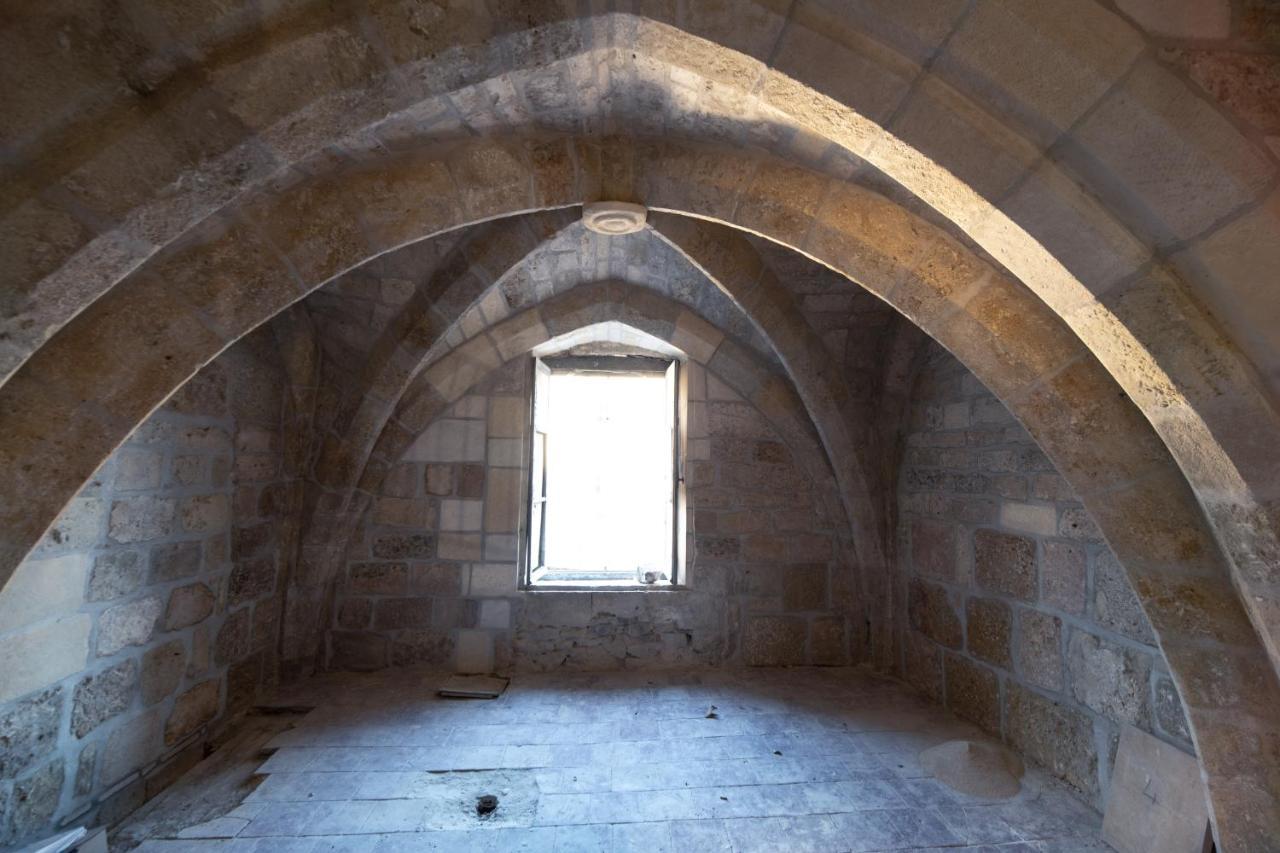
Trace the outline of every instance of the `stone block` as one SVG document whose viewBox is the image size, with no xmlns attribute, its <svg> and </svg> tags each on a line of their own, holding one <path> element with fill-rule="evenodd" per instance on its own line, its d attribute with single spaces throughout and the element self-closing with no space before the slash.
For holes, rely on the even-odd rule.
<svg viewBox="0 0 1280 853">
<path fill-rule="evenodd" d="M 480 500 L 447 499 L 441 502 L 440 509 L 440 530 L 445 531 L 478 531 L 482 528 L 484 513 L 484 502 Z"/>
<path fill-rule="evenodd" d="M 406 628 L 426 628 L 432 626 L 432 601 L 426 598 L 389 598 L 375 601 L 374 624 L 376 630 L 390 630 Z"/>
<path fill-rule="evenodd" d="M 65 619 L 42 623 L 26 630 L 8 635 L 0 644 L 0 704 L 45 687 L 84 668 L 86 662 L 92 619 L 86 614 L 78 614 Z"/>
<path fill-rule="evenodd" d="M 388 496 L 399 497 L 415 497 L 418 492 L 419 466 L 411 463 L 402 463 L 391 466 L 383 480 L 381 487 L 381 493 Z"/>
<path fill-rule="evenodd" d="M 1011 643 L 1012 629 L 1012 614 L 1009 605 L 999 600 L 970 597 L 966 605 L 966 619 L 967 649 L 974 657 L 1005 669 L 1012 669 Z"/>
<path fill-rule="evenodd" d="M 490 467 L 516 468 L 522 466 L 524 451 L 524 443 L 523 439 L 505 438 L 490 438 L 488 442 L 487 460 Z"/>
<path fill-rule="evenodd" d="M 1059 517 L 1058 534 L 1064 538 L 1092 540 L 1101 540 L 1102 536 L 1092 518 L 1083 507 L 1068 507 L 1063 509 Z"/>
<path fill-rule="evenodd" d="M 806 626 L 804 620 L 796 617 L 768 616 L 749 616 L 746 620 L 743 636 L 742 647 L 743 662 L 749 666 L 782 666 L 801 665 L 806 662 Z"/>
<path fill-rule="evenodd" d="M 436 535 L 429 533 L 415 533 L 411 534 L 382 534 L 374 537 L 371 552 L 375 558 L 389 560 L 418 559 L 435 557 Z"/>
<path fill-rule="evenodd" d="M 1111 720 L 1149 728 L 1151 719 L 1148 697 L 1152 662 L 1149 655 L 1077 630 L 1070 638 L 1067 658 L 1072 694 L 1078 701 Z"/>
<path fill-rule="evenodd" d="M 484 536 L 483 549 L 483 558 L 490 561 L 516 561 L 519 550 L 519 537 L 515 534 L 489 534 Z"/>
<path fill-rule="evenodd" d="M 99 616 L 97 634 L 97 654 L 102 657 L 112 654 L 128 646 L 145 644 L 153 634 L 163 606 L 161 600 L 153 595 L 145 598 L 111 607 Z"/>
<path fill-rule="evenodd" d="M 1195 758 L 1131 726 L 1125 727 L 1120 736 L 1102 829 L 1102 840 L 1120 853 L 1200 853 L 1213 847 L 1202 772 Z"/>
<path fill-rule="evenodd" d="M 409 589 L 415 594 L 429 596 L 457 596 L 462 594 L 462 571 L 458 563 L 436 562 L 434 563 L 416 563 L 411 565 L 409 571 Z"/>
<path fill-rule="evenodd" d="M 488 673 L 493 671 L 494 652 L 492 635 L 487 631 L 462 629 L 457 632 L 455 663 L 456 671 L 462 673 Z"/>
<path fill-rule="evenodd" d="M 783 606 L 787 611 L 820 610 L 827 607 L 827 567 L 823 564 L 807 564 L 784 568 L 785 576 L 783 586 Z"/>
<path fill-rule="evenodd" d="M 487 474 L 487 486 L 484 501 L 484 531 L 490 533 L 508 533 L 516 531 L 520 513 L 520 500 L 522 489 L 523 472 L 517 469 L 490 469 Z"/>
<path fill-rule="evenodd" d="M 917 631 L 904 631 L 905 656 L 904 665 L 904 674 L 906 681 L 931 700 L 940 703 L 944 702 L 944 681 L 941 649 Z"/>
<path fill-rule="evenodd" d="M 1116 0 L 1117 8 L 1132 19 L 1147 32 L 1153 35 L 1184 39 L 1221 39 L 1230 35 L 1231 7 L 1229 0 Z"/>
<path fill-rule="evenodd" d="M 484 421 L 441 419 L 431 424 L 403 454 L 402 461 L 441 462 L 483 462 L 486 444 L 486 429 Z"/>
<path fill-rule="evenodd" d="M 847 666 L 851 662 L 846 637 L 845 619 L 837 616 L 821 616 L 813 619 L 810 625 L 809 652 L 809 663 L 818 666 Z"/>
<path fill-rule="evenodd" d="M 149 496 L 142 496 L 112 502 L 108 531 L 111 541 L 124 544 L 153 540 L 170 534 L 174 529 L 176 506 L 175 499 Z"/>
<path fill-rule="evenodd" d="M 349 587 L 353 593 L 372 595 L 404 595 L 408 588 L 408 565 L 403 562 L 364 562 L 351 564 L 349 571 Z"/>
<path fill-rule="evenodd" d="M 48 826 L 57 810 L 65 777 L 64 760 L 60 757 L 45 765 L 28 778 L 14 784 L 10 822 L 11 836 L 16 839 L 26 839 Z"/>
<path fill-rule="evenodd" d="M 227 679 L 226 714 L 232 714 L 247 710 L 253 703 L 257 696 L 259 686 L 263 680 L 261 655 L 252 655 L 230 666 L 227 671 Z"/>
<path fill-rule="evenodd" d="M 479 612 L 476 627 L 484 629 L 506 630 L 511 627 L 511 603 L 504 599 L 492 599 L 479 602 Z"/>
<path fill-rule="evenodd" d="M 1017 668 L 1022 677 L 1032 684 L 1048 690 L 1062 691 L 1064 687 L 1063 670 L 1063 658 L 1061 646 L 1062 623 L 1060 619 L 1053 615 L 1030 609 L 1019 609 L 1018 615 Z"/>
<path fill-rule="evenodd" d="M 956 649 L 962 648 L 963 634 L 961 623 L 945 587 L 915 578 L 909 580 L 907 605 L 909 621 L 913 628 L 940 645 Z"/>
<path fill-rule="evenodd" d="M 236 662 L 247 656 L 252 648 L 252 608 L 244 607 L 227 616 L 217 633 L 214 643 L 214 661 L 218 666 Z"/>
<path fill-rule="evenodd" d="M 438 556 L 445 560 L 472 561 L 483 559 L 483 536 L 478 533 L 450 532 L 442 532 L 439 536 Z"/>
<path fill-rule="evenodd" d="M 233 605 L 245 601 L 249 601 L 274 592 L 276 584 L 276 567 L 274 558 L 268 556 L 237 561 L 231 572 L 228 582 L 228 602 Z"/>
<path fill-rule="evenodd" d="M 214 594 L 205 583 L 195 583 L 174 589 L 170 594 L 164 618 L 164 629 L 168 631 L 179 630 L 202 621 L 212 614 L 216 601 Z"/>
<path fill-rule="evenodd" d="M 1052 773 L 1091 797 L 1098 792 L 1098 757 L 1094 741 L 1092 721 L 1086 714 L 1051 700 L 1014 682 L 1006 684 L 1005 715 L 1005 737 L 1011 745 L 1042 765 Z"/>
<path fill-rule="evenodd" d="M 489 403 L 488 433 L 489 437 L 520 438 L 524 435 L 525 426 L 529 416 L 529 405 L 522 397 L 493 397 Z"/>
<path fill-rule="evenodd" d="M 1094 582 L 1093 615 L 1098 624 L 1148 645 L 1155 645 L 1154 633 L 1123 568 L 1112 553 L 1108 550 L 1098 554 L 1094 564 Z"/>
<path fill-rule="evenodd" d="M 391 644 L 391 662 L 393 666 L 405 666 L 424 663 L 445 666 L 452 664 L 455 647 L 451 632 L 447 630 L 405 630 L 397 633 L 395 639 Z"/>
<path fill-rule="evenodd" d="M 225 529 L 230 521 L 230 506 L 228 494 L 209 494 L 183 498 L 179 510 L 183 530 L 192 533 L 206 533 Z"/>
<path fill-rule="evenodd" d="M 93 792 L 98 753 L 101 746 L 100 742 L 94 741 L 84 746 L 80 751 L 77 763 L 77 768 L 73 793 L 77 797 L 87 796 Z"/>
<path fill-rule="evenodd" d="M 1189 746 L 1191 742 L 1190 729 L 1182 702 L 1175 685 L 1168 676 L 1158 676 L 1155 681 L 1153 710 L 1156 721 L 1161 731 Z"/>
<path fill-rule="evenodd" d="M 157 707 L 143 713 L 127 721 L 112 732 L 98 761 L 100 786 L 111 786 L 135 770 L 157 760 L 165 745 L 162 739 L 163 726 L 162 709 Z"/>
<path fill-rule="evenodd" d="M 477 464 L 461 464 L 456 466 L 455 476 L 456 480 L 456 495 L 461 498 L 476 499 L 483 498 L 486 480 L 485 473 L 485 466 Z"/>
<path fill-rule="evenodd" d="M 358 630 L 368 628 L 372 617 L 373 604 L 371 599 L 346 597 L 342 601 L 337 612 L 337 626 L 342 629 L 351 630 Z"/>
<path fill-rule="evenodd" d="M 1001 504 L 999 518 L 1000 524 L 1011 530 L 1034 535 L 1050 536 L 1055 534 L 1057 527 L 1057 512 L 1055 507 L 1025 503 L 1006 501 Z"/>
<path fill-rule="evenodd" d="M 949 581 L 955 581 L 957 574 L 956 528 L 951 524 L 931 519 L 916 518 L 911 521 L 911 546 L 912 564 L 916 572 L 931 577 Z"/>
<path fill-rule="evenodd" d="M 79 497 L 73 499 L 54 522 L 39 546 L 41 551 L 82 551 L 96 546 L 100 538 L 105 505 L 101 498 Z"/>
<path fill-rule="evenodd" d="M 973 557 L 974 577 L 978 586 L 985 590 L 1028 601 L 1035 601 L 1037 594 L 1036 559 L 1036 543 L 1031 539 L 980 528 L 973 534 Z"/>
<path fill-rule="evenodd" d="M 947 652 L 944 659 L 947 706 L 958 716 L 974 723 L 990 733 L 999 734 L 1001 723 L 1001 698 L 999 678 L 994 671 L 963 656 Z"/>
<path fill-rule="evenodd" d="M 436 502 L 429 498 L 413 498 L 379 497 L 375 499 L 372 513 L 373 523 L 380 526 L 399 527 L 418 529 L 433 529 L 436 525 Z"/>
<path fill-rule="evenodd" d="M 0 633 L 9 632 L 54 617 L 65 615 L 78 609 L 83 599 L 89 564 L 89 556 L 82 554 L 69 554 L 46 559 L 28 559 L 22 562 L 7 583 L 0 590 Z"/>
<path fill-rule="evenodd" d="M 176 690 L 186 668 L 187 661 L 185 644 L 180 640 L 173 640 L 149 650 L 143 657 L 141 671 L 141 693 L 143 703 L 148 706 L 153 705 L 169 696 Z"/>
<path fill-rule="evenodd" d="M 137 590 L 143 581 L 145 566 L 145 560 L 139 552 L 130 550 L 118 550 L 99 555 L 95 560 L 89 582 L 87 600 L 91 602 L 108 601 L 127 595 Z"/>
<path fill-rule="evenodd" d="M 131 658 L 120 662 L 96 674 L 81 679 L 74 690 L 71 720 L 71 731 L 78 738 L 82 738 L 102 723 L 127 710 L 137 690 L 140 669 L 136 660 Z"/>
<path fill-rule="evenodd" d="M 214 719 L 218 713 L 220 698 L 219 682 L 214 678 L 196 685 L 177 697 L 164 729 L 164 745 L 171 746 L 178 743 Z"/>
<path fill-rule="evenodd" d="M 61 687 L 55 687 L 41 692 L 12 705 L 0 713 L 0 764 L 0 780 L 9 779 L 19 776 L 52 751 L 57 743 L 63 704 L 63 692 Z"/>
<path fill-rule="evenodd" d="M 200 572 L 202 563 L 202 547 L 199 541 L 174 543 L 155 546 L 151 553 L 150 579 L 152 583 L 160 583 L 192 576 Z"/>
<path fill-rule="evenodd" d="M 1052 541 L 1043 543 L 1042 558 L 1040 568 L 1040 600 L 1045 605 L 1073 615 L 1084 614 L 1086 601 L 1087 556 L 1082 544 Z"/>
<path fill-rule="evenodd" d="M 455 466 L 448 464 L 431 464 L 426 466 L 425 476 L 425 490 L 428 495 L 445 496 L 452 494 L 454 490 L 455 476 Z"/>
<path fill-rule="evenodd" d="M 474 596 L 482 596 L 505 595 L 513 593 L 517 590 L 516 565 L 507 563 L 485 563 L 471 567 L 468 594 Z"/>
</svg>

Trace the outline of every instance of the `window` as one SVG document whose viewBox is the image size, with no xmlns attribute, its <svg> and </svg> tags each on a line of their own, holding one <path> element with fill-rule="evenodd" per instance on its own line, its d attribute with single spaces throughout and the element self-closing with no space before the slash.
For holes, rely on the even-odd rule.
<svg viewBox="0 0 1280 853">
<path fill-rule="evenodd" d="M 678 539 L 682 536 L 679 464 L 678 361 L 632 354 L 535 358 L 527 551 L 528 579 L 531 585 L 599 586 L 668 586 L 678 582 Z"/>
</svg>

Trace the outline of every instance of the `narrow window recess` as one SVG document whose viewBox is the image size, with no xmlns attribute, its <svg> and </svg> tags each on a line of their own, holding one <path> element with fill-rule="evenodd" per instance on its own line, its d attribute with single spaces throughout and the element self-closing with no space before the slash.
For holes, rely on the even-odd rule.
<svg viewBox="0 0 1280 853">
<path fill-rule="evenodd" d="M 680 583 L 678 536 L 683 536 L 679 405 L 680 363 L 674 359 L 632 355 L 568 355 L 535 359 L 532 410 L 526 575 L 530 587 L 582 588 L 615 587 L 668 588 Z"/>
</svg>

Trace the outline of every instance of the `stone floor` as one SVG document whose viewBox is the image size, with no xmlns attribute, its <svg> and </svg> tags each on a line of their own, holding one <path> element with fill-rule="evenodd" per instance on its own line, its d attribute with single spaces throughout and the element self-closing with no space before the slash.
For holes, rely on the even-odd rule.
<svg viewBox="0 0 1280 853">
<path fill-rule="evenodd" d="M 882 850 L 1101 851 L 1099 815 L 1037 769 L 1029 769 L 1022 793 L 1010 801 L 985 802 L 954 793 L 920 769 L 915 758 L 921 749 L 955 737 L 979 737 L 976 731 L 888 682 L 854 669 L 761 670 L 518 676 L 499 700 L 443 700 L 432 693 L 441 676 L 410 670 L 324 676 L 279 694 L 278 704 L 315 706 L 298 726 L 275 737 L 258 787 L 226 815 L 141 844 L 142 851 L 480 851 L 878 851 Z M 497 812 L 480 819 L 474 805 L 482 793 L 499 796 Z"/>
</svg>

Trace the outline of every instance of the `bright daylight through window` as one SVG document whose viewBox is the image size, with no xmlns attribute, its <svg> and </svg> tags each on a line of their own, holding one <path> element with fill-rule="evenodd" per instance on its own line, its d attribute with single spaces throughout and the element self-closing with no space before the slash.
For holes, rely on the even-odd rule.
<svg viewBox="0 0 1280 853">
<path fill-rule="evenodd" d="M 632 356 L 542 358 L 536 362 L 528 550 L 532 584 L 601 585 L 668 585 L 675 582 L 675 541 L 677 498 L 677 363 L 666 359 Z"/>
</svg>

